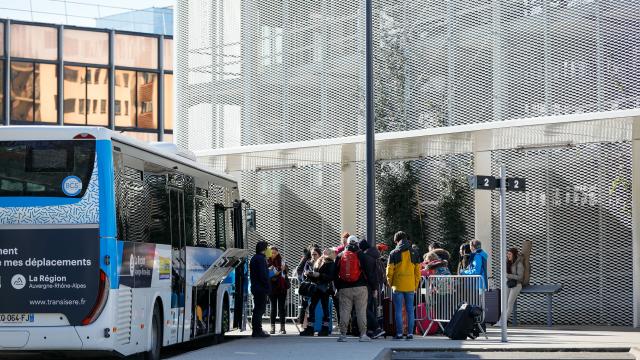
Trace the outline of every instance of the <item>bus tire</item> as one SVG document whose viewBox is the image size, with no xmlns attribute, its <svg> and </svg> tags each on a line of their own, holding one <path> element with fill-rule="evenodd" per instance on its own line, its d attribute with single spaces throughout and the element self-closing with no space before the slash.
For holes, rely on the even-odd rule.
<svg viewBox="0 0 640 360">
<path fill-rule="evenodd" d="M 154 307 L 152 318 L 151 331 L 151 347 L 144 355 L 144 360 L 159 360 L 162 343 L 163 334 L 162 331 L 162 319 L 159 305 L 156 303 Z"/>
<path fill-rule="evenodd" d="M 225 333 L 229 331 L 230 327 L 230 321 L 229 302 L 228 298 L 225 294 L 223 302 L 221 324 L 220 334 L 215 337 L 214 343 L 217 344 L 222 343 L 225 337 Z"/>
</svg>

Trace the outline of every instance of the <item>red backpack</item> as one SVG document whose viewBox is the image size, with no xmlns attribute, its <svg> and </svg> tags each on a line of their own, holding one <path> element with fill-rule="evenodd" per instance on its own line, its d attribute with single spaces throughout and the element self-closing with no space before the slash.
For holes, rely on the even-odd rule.
<svg viewBox="0 0 640 360">
<path fill-rule="evenodd" d="M 357 253 L 349 250 L 345 250 L 342 254 L 339 265 L 340 267 L 338 276 L 342 280 L 346 282 L 351 283 L 357 281 L 360 277 L 361 273 L 360 262 Z"/>
</svg>

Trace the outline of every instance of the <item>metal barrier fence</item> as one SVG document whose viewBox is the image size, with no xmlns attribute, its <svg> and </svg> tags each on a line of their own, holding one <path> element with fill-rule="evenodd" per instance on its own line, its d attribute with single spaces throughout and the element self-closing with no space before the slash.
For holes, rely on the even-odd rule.
<svg viewBox="0 0 640 360">
<path fill-rule="evenodd" d="M 484 310 L 485 306 L 485 294 L 482 277 L 477 275 L 469 276 L 450 275 L 446 276 L 433 275 L 429 277 L 422 277 L 414 299 L 415 319 L 416 325 L 425 337 L 435 322 L 444 331 L 443 323 L 449 322 L 462 302 L 479 306 Z M 291 286 L 287 294 L 285 306 L 287 316 L 285 317 L 286 321 L 291 321 L 299 331 L 298 316 L 303 299 L 298 293 L 300 283 L 297 278 L 290 278 Z M 381 311 L 384 298 L 392 298 L 392 288 L 386 285 L 378 292 L 379 300 L 378 305 L 379 311 L 378 315 L 382 316 Z M 249 296 L 246 310 L 248 319 L 251 319 L 251 313 L 253 306 L 253 297 Z M 270 319 L 271 305 L 268 301 L 263 319 Z M 333 310 L 333 316 L 334 326 L 337 326 L 337 317 L 335 304 Z M 422 323 L 429 320 L 429 325 L 425 328 Z M 418 306 L 424 303 L 424 307 Z"/>
<path fill-rule="evenodd" d="M 416 314 L 416 323 L 425 336 L 429 331 L 435 322 L 444 331 L 442 323 L 449 322 L 461 303 L 465 302 L 471 305 L 475 305 L 480 306 L 483 310 L 481 322 L 485 321 L 484 320 L 485 298 L 484 281 L 482 277 L 477 275 L 468 276 L 452 275 L 432 275 L 427 278 L 423 277 L 420 282 L 419 287 L 415 294 Z M 426 320 L 430 322 L 426 329 L 421 325 Z M 419 304 L 425 304 L 423 314 L 419 309 Z"/>
</svg>

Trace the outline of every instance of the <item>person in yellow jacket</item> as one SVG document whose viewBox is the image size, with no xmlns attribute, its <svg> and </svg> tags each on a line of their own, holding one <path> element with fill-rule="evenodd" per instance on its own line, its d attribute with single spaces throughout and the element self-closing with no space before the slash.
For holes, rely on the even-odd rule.
<svg viewBox="0 0 640 360">
<path fill-rule="evenodd" d="M 402 231 L 398 231 L 394 236 L 394 241 L 397 247 L 390 253 L 386 271 L 387 280 L 393 291 L 392 295 L 395 312 L 396 335 L 393 339 L 398 340 L 404 338 L 402 333 L 403 327 L 402 316 L 403 302 L 406 308 L 407 318 L 408 322 L 407 326 L 408 332 L 406 339 L 412 341 L 415 318 L 414 313 L 414 294 L 419 285 L 421 274 L 420 256 L 413 249 L 406 233 Z"/>
</svg>

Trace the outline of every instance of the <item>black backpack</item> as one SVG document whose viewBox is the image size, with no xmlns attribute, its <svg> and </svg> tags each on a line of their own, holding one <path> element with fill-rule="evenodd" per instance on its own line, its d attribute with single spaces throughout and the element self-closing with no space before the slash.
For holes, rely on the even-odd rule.
<svg viewBox="0 0 640 360">
<path fill-rule="evenodd" d="M 444 332 L 446 336 L 453 340 L 464 340 L 468 338 L 475 339 L 479 334 L 479 328 L 482 317 L 482 309 L 478 306 L 462 303 L 445 328 Z"/>
</svg>

